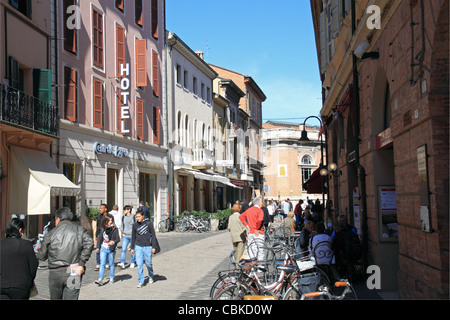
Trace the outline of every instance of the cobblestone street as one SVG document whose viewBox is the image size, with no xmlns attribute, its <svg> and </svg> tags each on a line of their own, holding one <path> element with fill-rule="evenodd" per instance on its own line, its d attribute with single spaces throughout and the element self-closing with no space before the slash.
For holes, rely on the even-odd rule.
<svg viewBox="0 0 450 320">
<path fill-rule="evenodd" d="M 98 276 L 98 271 L 94 271 L 96 263 L 94 250 L 87 264 L 86 274 L 83 279 L 79 300 L 209 300 L 209 291 L 220 270 L 227 269 L 229 264 L 229 257 L 232 247 L 229 233 L 225 230 L 220 232 L 199 234 L 195 233 L 183 233 L 173 232 L 156 234 L 162 250 L 159 254 L 153 255 L 154 283 L 147 284 L 142 288 L 136 288 L 138 281 L 138 267 L 122 269 L 116 266 L 115 279 L 115 284 L 107 284 L 101 287 L 94 283 Z M 38 270 L 36 284 L 39 294 L 31 300 L 49 300 L 48 277 L 48 270 Z M 119 248 L 116 252 L 115 259 L 116 264 L 120 261 L 120 254 L 121 248 L 119 243 Z M 131 252 L 127 251 L 127 264 L 129 264 Z M 109 270 L 105 270 L 105 278 L 109 277 Z M 47 262 L 40 262 L 40 266 L 45 266 Z M 147 277 L 147 271 L 144 266 L 144 273 Z"/>
</svg>

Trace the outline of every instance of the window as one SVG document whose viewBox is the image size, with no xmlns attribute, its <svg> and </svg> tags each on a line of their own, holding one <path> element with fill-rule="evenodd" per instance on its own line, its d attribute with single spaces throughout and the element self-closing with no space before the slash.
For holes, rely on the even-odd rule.
<svg viewBox="0 0 450 320">
<path fill-rule="evenodd" d="M 77 54 L 77 28 L 74 27 L 70 28 L 68 27 L 67 22 L 72 15 L 73 14 L 69 9 L 69 14 L 68 11 L 68 7 L 76 5 L 76 0 L 64 0 L 63 7 L 64 12 L 63 13 L 64 17 L 63 21 L 64 29 L 64 49 L 74 54 Z"/>
<path fill-rule="evenodd" d="M 94 127 L 101 129 L 103 129 L 103 85 L 102 81 L 94 79 L 93 84 L 93 123 Z"/>
<path fill-rule="evenodd" d="M 188 71 L 186 70 L 184 70 L 184 88 L 188 89 L 188 82 L 189 84 L 188 79 Z"/>
<path fill-rule="evenodd" d="M 152 52 L 152 69 L 153 89 L 153 94 L 155 97 L 159 97 L 159 56 L 157 52 L 153 51 Z"/>
<path fill-rule="evenodd" d="M 311 157 L 307 155 L 306 155 L 302 157 L 301 164 L 304 165 L 311 165 L 312 163 Z"/>
<path fill-rule="evenodd" d="M 193 92 L 196 96 L 198 94 L 197 83 L 197 78 L 195 77 L 193 77 Z"/>
<path fill-rule="evenodd" d="M 278 177 L 287 177 L 287 165 L 279 165 L 278 168 Z"/>
<path fill-rule="evenodd" d="M 64 69 L 64 113 L 65 119 L 70 120 L 68 121 L 76 122 L 77 118 L 77 89 L 78 85 L 77 80 L 77 70 L 73 68 L 65 66 Z"/>
<path fill-rule="evenodd" d="M 160 144 L 161 140 L 160 142 L 161 129 L 160 131 L 161 126 L 160 115 L 160 107 L 153 107 L 153 143 L 156 144 Z"/>
<path fill-rule="evenodd" d="M 158 30 L 159 32 L 158 23 L 158 0 L 152 0 L 151 5 L 151 16 L 152 30 L 152 34 L 153 38 L 158 39 Z"/>
<path fill-rule="evenodd" d="M 304 185 L 309 179 L 311 175 L 311 168 L 302 168 L 302 190 L 305 191 L 307 190 L 303 187 Z"/>
<path fill-rule="evenodd" d="M 93 65 L 102 69 L 103 69 L 103 17 L 101 13 L 94 9 L 93 10 L 93 15 L 92 19 L 93 23 L 92 37 L 93 41 Z"/>
<path fill-rule="evenodd" d="M 176 70 L 176 76 L 177 84 L 178 84 L 182 85 L 181 70 L 181 66 L 178 64 L 177 63 Z"/>
<path fill-rule="evenodd" d="M 121 76 L 122 72 L 121 71 L 121 64 L 125 65 L 125 29 L 121 26 L 117 25 L 116 28 L 116 52 L 117 76 Z"/>
<path fill-rule="evenodd" d="M 135 0 L 135 23 L 141 27 L 143 26 L 143 1 L 141 0 Z"/>
<path fill-rule="evenodd" d="M 205 98 L 205 87 L 204 83 L 201 83 L 201 97 L 203 101 Z"/>
<path fill-rule="evenodd" d="M 139 87 L 146 87 L 147 85 L 147 43 L 145 39 L 136 39 L 136 45 L 135 43 L 136 51 L 136 86 Z"/>
<path fill-rule="evenodd" d="M 211 103 L 210 90 L 210 89 L 211 88 L 207 87 L 206 99 L 208 103 Z"/>
<path fill-rule="evenodd" d="M 115 0 L 115 4 L 116 8 L 123 12 L 124 12 L 124 1 L 126 0 Z"/>
<path fill-rule="evenodd" d="M 137 139 L 141 140 L 145 140 L 144 125 L 144 101 L 140 99 L 136 99 L 136 117 L 137 135 Z"/>
<path fill-rule="evenodd" d="M 26 16 L 31 19 L 32 7 L 32 0 L 10 0 L 10 4 L 14 7 L 20 12 Z"/>
<path fill-rule="evenodd" d="M 144 173 L 140 172 L 139 175 L 139 200 L 149 205 L 149 210 L 151 218 L 153 220 L 156 211 L 158 198 L 157 195 L 157 175 Z"/>
</svg>

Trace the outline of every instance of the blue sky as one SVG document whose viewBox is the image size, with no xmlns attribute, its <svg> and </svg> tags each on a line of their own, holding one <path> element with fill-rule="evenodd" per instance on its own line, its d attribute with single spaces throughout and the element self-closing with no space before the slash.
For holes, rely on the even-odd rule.
<svg viewBox="0 0 450 320">
<path fill-rule="evenodd" d="M 203 50 L 207 62 L 250 76 L 255 80 L 268 98 L 263 104 L 263 121 L 278 119 L 289 119 L 300 124 L 302 118 L 312 115 L 318 116 L 321 108 L 321 87 L 309 0 L 229 0 L 225 1 L 209 0 L 167 0 L 166 5 L 166 25 L 168 30 L 175 33 L 193 50 Z"/>
</svg>

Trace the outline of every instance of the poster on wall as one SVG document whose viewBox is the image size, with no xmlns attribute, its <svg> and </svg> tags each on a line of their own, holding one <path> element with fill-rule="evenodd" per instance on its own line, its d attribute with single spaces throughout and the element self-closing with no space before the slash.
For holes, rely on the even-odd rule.
<svg viewBox="0 0 450 320">
<path fill-rule="evenodd" d="M 358 235 L 362 234 L 361 233 L 361 228 L 360 209 L 360 204 L 359 187 L 357 186 L 355 186 L 352 188 L 353 192 L 353 206 L 354 222 L 354 226 L 357 230 Z"/>
<path fill-rule="evenodd" d="M 383 186 L 379 188 L 379 206 L 381 222 L 381 237 L 384 239 L 397 239 L 398 237 L 397 209 L 396 196 L 396 190 L 394 186 Z"/>
</svg>

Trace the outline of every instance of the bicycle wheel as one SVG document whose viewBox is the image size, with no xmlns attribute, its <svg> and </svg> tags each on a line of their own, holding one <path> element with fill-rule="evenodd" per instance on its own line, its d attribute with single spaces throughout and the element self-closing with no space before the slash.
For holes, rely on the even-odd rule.
<svg viewBox="0 0 450 320">
<path fill-rule="evenodd" d="M 297 289 L 293 286 L 290 286 L 286 291 L 282 298 L 282 300 L 300 300 L 301 296 L 301 295 Z"/>
<path fill-rule="evenodd" d="M 163 220 L 159 222 L 158 226 L 158 230 L 161 232 L 165 232 L 169 231 L 167 229 L 167 225 L 165 220 Z"/>
<path fill-rule="evenodd" d="M 254 292 L 246 287 L 245 285 L 241 284 L 232 284 L 227 286 L 216 292 L 215 296 L 214 296 L 213 300 L 243 300 L 244 296 L 250 295 L 254 295 Z"/>
<path fill-rule="evenodd" d="M 210 298 L 213 300 L 218 291 L 222 290 L 225 287 L 231 284 L 235 284 L 235 279 L 236 279 L 240 276 L 240 272 L 236 270 L 237 271 L 230 271 L 226 273 L 219 273 L 218 277 L 212 286 L 210 292 Z"/>
<path fill-rule="evenodd" d="M 181 232 L 187 232 L 189 229 L 189 225 L 187 221 L 186 221 L 183 220 L 178 223 L 178 231 Z"/>
</svg>

